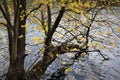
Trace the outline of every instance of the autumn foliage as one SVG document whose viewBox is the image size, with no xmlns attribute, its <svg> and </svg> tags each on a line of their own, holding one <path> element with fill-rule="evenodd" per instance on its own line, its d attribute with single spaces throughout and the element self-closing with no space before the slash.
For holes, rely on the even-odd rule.
<svg viewBox="0 0 120 80">
<path fill-rule="evenodd" d="M 112 11 L 113 7 L 117 7 L 120 5 L 120 1 L 118 0 L 1 0 L 0 3 L 0 16 L 2 16 L 0 19 L 0 25 L 6 29 L 8 33 L 8 35 L 10 62 L 8 72 L 6 75 L 6 79 L 4 80 L 39 80 L 41 77 L 45 72 L 48 66 L 57 58 L 61 57 L 62 54 L 69 53 L 69 57 L 73 60 L 73 63 L 69 64 L 66 62 L 61 62 L 62 65 L 67 65 L 67 67 L 63 68 L 63 72 L 68 72 L 72 70 L 70 66 L 74 64 L 74 61 L 77 61 L 82 55 L 83 57 L 86 55 L 90 52 L 96 52 L 100 53 L 103 58 L 107 60 L 101 53 L 99 49 L 103 49 L 107 48 L 105 43 L 101 41 L 106 34 L 107 38 L 112 36 L 111 35 L 115 33 L 113 32 L 99 31 L 104 27 L 100 27 L 102 24 L 102 26 L 106 26 L 111 29 L 111 23 L 116 23 L 116 22 L 105 19 L 106 15 L 101 15 L 101 11 L 105 9 L 106 10 Z M 24 49 L 27 46 L 36 46 L 40 47 L 39 48 L 38 54 L 42 54 L 42 60 L 35 62 L 35 64 L 31 66 L 30 70 L 26 72 L 24 68 L 24 61 L 27 55 L 26 55 L 25 51 L 29 51 Z M 40 35 L 34 36 L 31 38 L 25 36 L 32 31 L 39 32 L 43 35 Z M 114 41 L 109 40 L 111 41 L 108 41 L 108 45 L 110 45 L 109 49 L 116 47 Z M 120 29 L 118 26 L 115 30 L 120 33 Z M 31 40 L 32 43 L 27 43 L 26 40 Z M 31 28 L 32 24 L 34 26 Z M 39 45 L 42 47 L 37 46 Z M 97 26 L 94 25 L 97 24 Z"/>
</svg>

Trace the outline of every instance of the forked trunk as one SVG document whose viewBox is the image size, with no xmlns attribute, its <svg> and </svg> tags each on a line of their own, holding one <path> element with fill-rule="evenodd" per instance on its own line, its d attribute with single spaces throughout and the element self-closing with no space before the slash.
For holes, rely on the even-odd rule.
<svg viewBox="0 0 120 80">
<path fill-rule="evenodd" d="M 26 76 L 27 80 L 40 80 L 40 79 L 45 72 L 47 68 L 56 58 L 55 54 L 54 56 L 53 53 L 49 53 L 44 55 L 43 54 L 43 59 L 36 64 L 34 66 L 30 71 L 26 73 Z"/>
<path fill-rule="evenodd" d="M 6 80 L 24 80 L 23 77 L 25 73 L 24 68 L 24 61 L 25 47 L 25 37 L 19 38 L 15 36 L 13 36 L 14 34 L 13 35 L 10 31 L 8 37 L 9 35 L 8 39 L 9 37 L 9 46 L 10 58 L 10 62 L 8 72 L 6 76 Z M 25 35 L 25 29 L 22 29 L 20 33 L 19 31 L 19 34 Z"/>
<path fill-rule="evenodd" d="M 22 77 L 25 75 L 24 65 L 25 51 L 25 27 L 21 27 L 24 26 L 25 26 L 26 22 L 26 16 L 25 18 L 26 12 L 25 14 L 26 8 L 26 0 L 14 0 L 15 13 L 14 11 L 15 15 L 14 20 L 14 26 L 9 26 L 8 24 L 8 31 L 9 45 L 10 61 L 8 72 L 6 76 L 6 79 L 4 80 L 26 80 Z"/>
</svg>

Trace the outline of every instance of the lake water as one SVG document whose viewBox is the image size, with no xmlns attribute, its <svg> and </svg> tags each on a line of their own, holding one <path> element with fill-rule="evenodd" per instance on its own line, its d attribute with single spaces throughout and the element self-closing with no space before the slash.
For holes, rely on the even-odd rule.
<svg viewBox="0 0 120 80">
<path fill-rule="evenodd" d="M 67 72 L 64 80 L 120 80 L 120 49 L 120 40 L 116 39 L 115 39 L 116 43 L 116 47 L 114 48 L 102 50 L 102 54 L 107 58 L 109 58 L 109 60 L 103 61 L 103 58 L 98 54 L 100 53 L 91 53 L 84 58 L 79 60 L 80 61 L 75 62 L 73 66 L 70 66 L 73 68 L 71 72 L 68 73 Z M 0 29 L 0 60 L 0 76 L 7 72 L 7 70 L 9 63 L 9 59 L 7 45 L 7 40 L 6 33 Z M 29 54 L 26 58 L 25 63 L 25 69 L 27 70 L 37 57 L 42 55 L 37 54 L 37 50 L 43 45 L 39 45 L 39 47 L 33 46 L 35 47 L 27 46 L 26 48 L 27 50 L 32 49 L 29 51 L 25 51 Z M 48 68 L 46 72 L 46 75 L 49 75 L 57 70 L 58 66 L 60 68 L 61 65 L 60 64 L 61 62 L 60 61 L 56 59 Z M 38 31 L 33 32 L 26 35 L 27 36 L 31 38 L 39 34 L 39 35 L 44 36 Z M 116 18 L 110 14 L 108 14 L 108 16 L 115 20 Z M 32 44 L 32 39 L 28 39 L 30 40 L 26 42 Z M 44 76 L 43 79 L 49 78 L 49 76 Z M 117 13 L 119 14 L 120 10 L 117 10 L 116 14 Z M 67 59 L 67 55 L 66 53 L 64 58 Z M 5 47 L 7 48 L 3 49 L 1 49 Z M 114 39 L 115 37 L 113 37 L 113 41 Z M 120 36 L 119 32 L 118 35 Z M 105 13 L 104 10 L 103 13 Z M 120 19 L 119 15 L 118 17 Z M 41 59 L 40 57 L 39 60 Z M 106 27 L 105 29 L 107 29 Z M 113 36 L 115 36 L 114 34 Z"/>
</svg>

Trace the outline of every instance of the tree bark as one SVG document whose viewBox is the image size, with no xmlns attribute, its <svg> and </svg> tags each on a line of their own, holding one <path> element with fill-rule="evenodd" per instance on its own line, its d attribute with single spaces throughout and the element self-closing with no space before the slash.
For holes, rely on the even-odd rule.
<svg viewBox="0 0 120 80">
<path fill-rule="evenodd" d="M 14 26 L 8 26 L 8 31 L 9 45 L 10 61 L 8 72 L 6 76 L 6 79 L 4 80 L 25 80 L 24 76 L 25 74 L 24 66 L 25 50 L 25 27 L 21 27 L 24 25 L 25 26 L 26 21 L 26 17 L 23 15 L 25 15 L 26 5 L 26 0 L 17 0 L 13 2 L 16 4 L 17 4 L 16 7 L 16 9 L 14 13 L 15 13 Z M 13 27 L 13 29 L 9 29 L 9 27 Z M 20 18 L 23 17 L 23 19 Z"/>
<path fill-rule="evenodd" d="M 44 54 L 43 57 L 43 59 L 33 66 L 33 67 L 27 74 L 26 72 L 26 76 L 27 80 L 39 80 L 41 77 L 45 72 L 48 66 L 55 60 L 56 56 L 55 54 L 57 54 L 53 51 L 51 50 L 54 49 L 54 48 L 51 43 L 51 40 L 54 33 L 59 24 L 60 20 L 61 22 L 61 18 L 62 18 L 65 11 L 65 7 L 62 7 L 61 10 L 60 10 L 58 15 L 53 26 L 50 30 L 48 34 L 47 33 L 47 37 L 45 41 L 45 50 L 43 54 Z M 49 26 L 50 28 L 50 23 Z"/>
<path fill-rule="evenodd" d="M 45 72 L 47 68 L 56 58 L 55 54 L 50 52 L 50 53 L 43 55 L 43 59 L 33 66 L 33 68 L 28 72 L 27 72 L 25 76 L 26 76 L 26 80 L 40 80 L 40 79 Z"/>
</svg>

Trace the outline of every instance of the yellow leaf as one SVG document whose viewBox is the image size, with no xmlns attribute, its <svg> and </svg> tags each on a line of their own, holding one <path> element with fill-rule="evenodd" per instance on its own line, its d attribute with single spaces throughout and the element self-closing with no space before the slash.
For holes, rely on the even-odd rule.
<svg viewBox="0 0 120 80">
<path fill-rule="evenodd" d="M 82 48 L 82 49 L 86 49 L 87 45 L 84 45 Z"/>
<path fill-rule="evenodd" d="M 70 25 L 70 23 L 68 21 L 66 25 L 68 28 Z"/>
<path fill-rule="evenodd" d="M 19 35 L 21 36 L 18 36 L 18 38 L 23 38 L 23 35 Z"/>
<path fill-rule="evenodd" d="M 21 15 L 20 17 L 20 21 L 23 21 L 24 20 L 24 16 Z"/>
<path fill-rule="evenodd" d="M 72 69 L 70 66 L 69 68 L 65 69 L 65 73 L 67 73 L 73 70 Z"/>
<path fill-rule="evenodd" d="M 78 48 L 74 48 L 70 50 L 75 51 L 78 50 L 76 49 Z"/>
<path fill-rule="evenodd" d="M 22 5 L 19 5 L 20 8 L 22 8 Z"/>
<path fill-rule="evenodd" d="M 99 41 L 97 44 L 99 48 L 104 49 L 105 48 Z"/>
<path fill-rule="evenodd" d="M 96 32 L 97 35 L 102 35 L 102 33 L 100 32 Z"/>
<path fill-rule="evenodd" d="M 88 46 L 93 47 L 93 48 L 97 46 L 96 45 L 95 43 L 88 43 Z"/>
<path fill-rule="evenodd" d="M 62 61 L 61 64 L 64 65 L 67 63 L 64 61 Z"/>
<path fill-rule="evenodd" d="M 69 52 L 68 57 L 72 57 L 72 53 L 70 53 Z"/>
<path fill-rule="evenodd" d="M 66 47 L 67 50 L 70 48 Z"/>
<path fill-rule="evenodd" d="M 85 38 L 83 37 L 80 39 L 82 43 L 83 41 L 84 43 Z"/>
<path fill-rule="evenodd" d="M 34 29 L 34 30 L 38 30 L 42 32 L 43 33 L 45 33 L 45 29 L 44 31 L 42 24 L 41 26 L 40 23 L 38 27 L 37 25 Z"/>
<path fill-rule="evenodd" d="M 116 29 L 118 33 L 119 32 L 120 32 L 120 27 Z"/>
<path fill-rule="evenodd" d="M 72 42 L 77 43 L 77 40 L 75 39 L 72 40 L 74 41 Z"/>
<path fill-rule="evenodd" d="M 85 56 L 86 54 L 86 52 L 83 52 L 82 55 Z"/>
<path fill-rule="evenodd" d="M 60 57 L 60 54 L 57 53 L 56 56 L 59 57 Z"/>
<path fill-rule="evenodd" d="M 21 25 L 21 28 L 25 28 L 25 25 Z"/>
<path fill-rule="evenodd" d="M 112 42 L 110 43 L 112 48 L 115 48 L 115 44 L 116 43 Z"/>
<path fill-rule="evenodd" d="M 75 27 L 79 25 L 78 21 L 77 20 L 74 24 Z"/>
<path fill-rule="evenodd" d="M 89 2 L 85 2 L 84 4 L 84 8 L 85 7 L 89 8 L 91 6 Z"/>
<path fill-rule="evenodd" d="M 61 6 L 64 7 L 65 7 L 65 3 L 62 3 Z"/>
<path fill-rule="evenodd" d="M 40 38 L 42 37 L 38 36 L 33 38 L 34 44 L 38 44 L 38 42 L 42 39 Z"/>
</svg>

